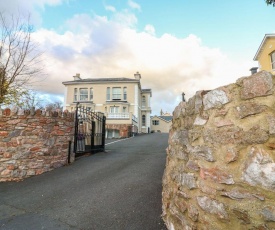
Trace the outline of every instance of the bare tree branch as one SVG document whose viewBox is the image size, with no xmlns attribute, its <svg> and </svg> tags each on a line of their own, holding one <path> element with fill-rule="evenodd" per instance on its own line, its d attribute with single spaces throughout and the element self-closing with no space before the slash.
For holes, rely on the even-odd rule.
<svg viewBox="0 0 275 230">
<path fill-rule="evenodd" d="M 26 94 L 28 89 L 42 72 L 44 68 L 40 66 L 41 58 L 41 52 L 38 51 L 38 46 L 31 39 L 33 28 L 30 23 L 30 17 L 25 18 L 21 17 L 8 16 L 1 12 L 0 13 L 0 34 L 1 32 L 0 45 L 0 106 L 5 103 L 6 104 L 13 103 L 21 96 Z"/>
</svg>

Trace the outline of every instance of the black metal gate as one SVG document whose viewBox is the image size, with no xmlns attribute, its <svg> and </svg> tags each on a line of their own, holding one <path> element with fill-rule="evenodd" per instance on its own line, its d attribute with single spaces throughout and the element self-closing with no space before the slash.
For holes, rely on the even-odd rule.
<svg viewBox="0 0 275 230">
<path fill-rule="evenodd" d="M 75 113 L 75 121 L 74 144 L 74 149 L 75 157 L 77 157 L 87 153 L 93 153 L 100 152 L 104 151 L 105 147 L 105 126 L 106 118 L 103 113 L 98 112 L 94 112 L 87 108 L 86 108 L 79 103 L 77 103 Z"/>
</svg>

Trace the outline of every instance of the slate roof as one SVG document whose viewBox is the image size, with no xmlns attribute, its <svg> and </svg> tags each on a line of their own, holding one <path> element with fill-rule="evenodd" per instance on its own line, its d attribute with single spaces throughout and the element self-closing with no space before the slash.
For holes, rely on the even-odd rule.
<svg viewBox="0 0 275 230">
<path fill-rule="evenodd" d="M 158 116 L 161 118 L 169 122 L 170 121 L 172 120 L 173 116 Z"/>
<path fill-rule="evenodd" d="M 167 121 L 165 122 L 170 122 L 173 118 L 173 116 L 160 116 L 154 115 L 156 116 L 153 116 L 150 118 L 157 117 L 161 119 Z"/>
<path fill-rule="evenodd" d="M 63 82 L 61 83 L 65 85 L 68 84 L 86 83 L 92 83 L 109 82 L 138 82 L 140 81 L 136 79 L 126 78 L 87 78 L 85 79 L 75 80 Z"/>
</svg>

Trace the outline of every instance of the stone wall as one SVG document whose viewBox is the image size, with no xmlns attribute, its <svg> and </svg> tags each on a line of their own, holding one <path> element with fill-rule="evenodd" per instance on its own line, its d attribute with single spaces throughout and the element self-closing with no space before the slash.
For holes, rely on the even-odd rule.
<svg viewBox="0 0 275 230">
<path fill-rule="evenodd" d="M 37 175 L 67 164 L 68 160 L 68 150 L 69 142 L 72 138 L 73 134 L 74 118 L 74 114 L 68 113 L 48 112 L 39 110 L 35 111 L 27 111 L 15 109 L 14 110 L 7 109 L 3 110 L 0 110 L 0 181 L 8 181 L 19 180 L 33 175 Z"/>
<path fill-rule="evenodd" d="M 200 91 L 186 102 L 181 102 L 176 108 L 173 114 L 173 122 L 169 137 L 169 145 L 167 149 L 167 156 L 166 167 L 163 179 L 163 218 L 169 230 L 199 229 L 197 230 L 242 229 L 260 230 L 269 229 L 275 229 L 275 94 L 274 89 L 275 77 L 268 72 L 262 71 L 251 76 L 238 79 L 235 83 L 209 91 Z"/>
<path fill-rule="evenodd" d="M 106 129 L 111 130 L 118 130 L 119 132 L 120 139 L 121 138 L 125 138 L 130 137 L 130 136 L 132 132 L 132 125 L 126 124 L 106 124 Z"/>
</svg>

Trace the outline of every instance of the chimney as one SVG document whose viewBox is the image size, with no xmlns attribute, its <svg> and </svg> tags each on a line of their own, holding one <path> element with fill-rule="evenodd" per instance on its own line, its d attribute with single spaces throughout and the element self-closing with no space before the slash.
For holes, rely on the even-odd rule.
<svg viewBox="0 0 275 230">
<path fill-rule="evenodd" d="M 257 72 L 258 67 L 253 67 L 249 70 L 251 71 L 251 75 L 256 74 L 254 73 L 258 73 Z"/>
<path fill-rule="evenodd" d="M 139 72 L 136 72 L 134 75 L 134 76 L 136 80 L 140 80 L 141 78 L 141 76 Z"/>
<path fill-rule="evenodd" d="M 182 101 L 185 102 L 185 96 L 184 98 L 185 94 L 183 91 L 182 96 Z"/>
<path fill-rule="evenodd" d="M 81 80 L 79 72 L 78 74 L 77 72 L 75 76 L 73 76 L 74 80 L 74 81 L 79 80 Z"/>
</svg>

